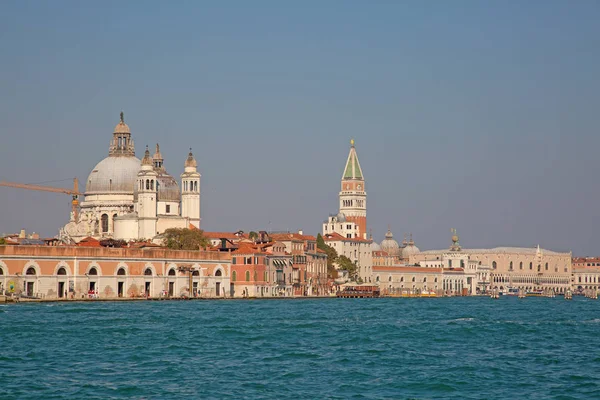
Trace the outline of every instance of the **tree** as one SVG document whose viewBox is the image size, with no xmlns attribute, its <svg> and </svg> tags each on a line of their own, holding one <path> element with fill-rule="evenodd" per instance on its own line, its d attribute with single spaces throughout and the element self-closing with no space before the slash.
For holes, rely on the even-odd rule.
<svg viewBox="0 0 600 400">
<path fill-rule="evenodd" d="M 337 271 L 334 265 L 338 257 L 337 251 L 330 246 L 326 244 L 321 234 L 317 234 L 317 248 L 321 250 L 326 252 L 327 256 L 327 268 L 328 276 L 333 279 L 337 278 Z"/>
<path fill-rule="evenodd" d="M 356 265 L 347 257 L 343 255 L 339 255 L 337 259 L 338 269 L 347 271 L 350 277 L 352 278 L 355 276 L 357 269 Z"/>
<path fill-rule="evenodd" d="M 249 234 L 249 239 L 255 241 L 257 240 L 259 236 L 257 232 L 253 231 L 252 230 Z"/>
<path fill-rule="evenodd" d="M 179 250 L 198 250 L 210 246 L 210 240 L 204 236 L 203 231 L 198 229 L 176 228 L 169 228 L 164 233 L 163 245 L 170 249 Z"/>
<path fill-rule="evenodd" d="M 0 238 L 0 245 L 6 245 L 6 240 L 4 238 Z"/>
</svg>

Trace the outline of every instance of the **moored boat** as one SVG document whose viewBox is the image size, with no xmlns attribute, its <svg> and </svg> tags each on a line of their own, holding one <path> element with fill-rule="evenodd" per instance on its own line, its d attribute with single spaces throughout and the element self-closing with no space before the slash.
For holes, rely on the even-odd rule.
<svg viewBox="0 0 600 400">
<path fill-rule="evenodd" d="M 378 286 L 374 286 L 366 285 L 364 286 L 360 285 L 355 286 L 345 286 L 342 290 L 337 292 L 336 296 L 340 298 L 371 298 L 380 296 L 380 290 Z"/>
</svg>

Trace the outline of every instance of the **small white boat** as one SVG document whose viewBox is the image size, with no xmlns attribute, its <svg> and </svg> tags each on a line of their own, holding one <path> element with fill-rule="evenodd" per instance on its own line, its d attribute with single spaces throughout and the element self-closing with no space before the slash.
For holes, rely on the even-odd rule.
<svg viewBox="0 0 600 400">
<path fill-rule="evenodd" d="M 564 296 L 565 300 L 572 300 L 572 294 L 571 290 L 568 290 L 566 291 Z"/>
</svg>

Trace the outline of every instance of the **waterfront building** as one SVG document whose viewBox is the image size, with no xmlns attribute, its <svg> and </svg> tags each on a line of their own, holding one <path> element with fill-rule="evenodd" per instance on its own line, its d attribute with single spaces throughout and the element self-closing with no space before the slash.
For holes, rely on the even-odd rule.
<svg viewBox="0 0 600 400">
<path fill-rule="evenodd" d="M 596 290 L 600 289 L 600 257 L 574 257 L 572 260 L 572 284 L 573 290 L 580 291 L 591 289 Z"/>
<path fill-rule="evenodd" d="M 452 237 L 452 247 L 433 260 L 427 260 L 411 265 L 402 264 L 392 265 L 374 265 L 373 270 L 376 282 L 381 286 L 383 293 L 396 294 L 417 294 L 425 292 L 434 292 L 438 295 L 472 295 L 483 292 L 489 284 L 488 268 L 473 260 L 470 260 L 467 254 L 461 252 L 457 234 Z"/>
<path fill-rule="evenodd" d="M 573 268 L 573 274 L 572 285 L 574 290 L 581 291 L 587 289 L 592 289 L 596 290 L 600 289 L 600 266 L 596 267 Z"/>
<path fill-rule="evenodd" d="M 354 140 L 352 140 L 350 149 L 341 180 L 341 189 L 339 193 L 339 210 L 337 214 L 333 214 L 323 223 L 322 234 L 326 243 L 337 251 L 339 255 L 344 255 L 357 265 L 358 277 L 365 282 L 372 282 L 372 274 L 373 256 L 371 246 L 372 240 L 367 238 L 367 210 L 365 180 L 358 158 Z"/>
<path fill-rule="evenodd" d="M 393 265 L 391 266 L 373 266 L 373 273 L 375 277 L 375 283 L 380 285 L 382 295 L 417 295 L 425 293 L 434 293 L 439 296 L 444 295 L 462 296 L 473 295 L 477 293 L 476 276 L 475 271 L 468 271 L 462 268 L 444 268 L 440 267 L 432 268 L 427 268 L 419 266 L 403 265 Z"/>
<path fill-rule="evenodd" d="M 244 240 L 238 241 L 235 246 L 230 248 L 232 256 L 232 267 L 231 290 L 234 297 L 279 297 L 324 295 L 328 293 L 327 286 L 327 254 L 316 248 L 316 237 L 301 233 L 276 233 L 268 234 L 262 230 L 253 242 Z"/>
<path fill-rule="evenodd" d="M 81 201 L 79 216 L 72 214 L 69 222 L 60 230 L 59 237 L 64 243 L 75 243 L 86 237 L 124 239 L 151 239 L 172 227 L 200 227 L 200 175 L 197 171 L 197 164 L 191 150 L 184 164 L 184 171 L 181 175 L 181 191 L 176 180 L 165 170 L 163 157 L 157 144 L 155 153 L 152 158 L 147 148 L 143 161 L 135 156 L 134 143 L 129 126 L 124 122 L 123 112 L 120 120 L 115 127 L 109 149 L 108 157 L 97 164 L 91 172 L 86 182 L 85 199 Z"/>
<path fill-rule="evenodd" d="M 317 244 L 316 237 L 309 235 L 304 235 L 301 230 L 297 233 L 272 233 L 268 236 L 273 240 L 284 244 L 292 256 L 292 262 L 294 274 L 294 294 L 310 296 L 317 295 L 323 295 L 327 290 L 327 254 L 317 248 Z"/>
<path fill-rule="evenodd" d="M 93 297 L 102 299 L 148 297 L 180 297 L 184 296 L 217 297 L 230 297 L 230 254 L 213 251 L 176 251 L 154 246 L 131 248 L 102 248 L 94 238 L 87 238 L 87 246 L 0 246 L 0 291 L 45 299 L 80 299 Z"/>
<path fill-rule="evenodd" d="M 436 267 L 444 263 L 444 260 L 457 262 L 456 254 L 459 254 L 458 262 L 462 262 L 466 265 L 473 263 L 479 266 L 478 280 L 489 275 L 489 289 L 503 290 L 511 287 L 526 290 L 540 290 L 551 289 L 559 293 L 563 293 L 571 287 L 571 253 L 564 253 L 544 250 L 539 247 L 533 248 L 500 247 L 489 249 L 462 249 L 458 244 L 458 236 L 456 242 L 450 250 L 433 250 L 421 252 L 410 256 L 410 263 L 425 266 Z"/>
</svg>

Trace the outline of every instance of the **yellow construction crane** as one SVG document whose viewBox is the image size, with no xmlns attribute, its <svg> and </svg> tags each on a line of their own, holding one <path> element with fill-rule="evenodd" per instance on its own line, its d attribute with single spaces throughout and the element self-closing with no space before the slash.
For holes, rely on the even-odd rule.
<svg viewBox="0 0 600 400">
<path fill-rule="evenodd" d="M 73 181 L 74 185 L 72 190 L 61 188 L 52 187 L 29 184 L 25 184 L 9 182 L 4 181 L 0 182 L 0 186 L 10 187 L 31 190 L 59 193 L 67 194 L 72 196 L 72 210 L 75 221 L 78 221 L 79 207 L 79 196 L 84 194 L 79 192 L 78 178 L 74 178 Z"/>
</svg>

